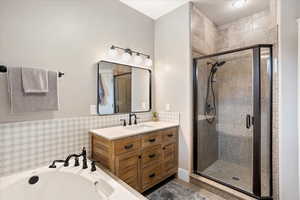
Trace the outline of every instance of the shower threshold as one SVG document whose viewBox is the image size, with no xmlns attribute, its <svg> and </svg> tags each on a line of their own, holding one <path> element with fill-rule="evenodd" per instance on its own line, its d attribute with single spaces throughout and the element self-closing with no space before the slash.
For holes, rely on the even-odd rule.
<svg viewBox="0 0 300 200">
<path fill-rule="evenodd" d="M 235 187 L 250 193 L 252 193 L 252 169 L 237 164 L 222 160 L 217 160 L 207 168 L 203 171 L 200 173 L 206 176 L 211 177 L 227 184 Z M 267 187 L 268 183 L 263 181 L 262 182 L 262 191 L 268 191 Z M 267 173 L 262 173 L 262 180 L 266 180 Z"/>
</svg>

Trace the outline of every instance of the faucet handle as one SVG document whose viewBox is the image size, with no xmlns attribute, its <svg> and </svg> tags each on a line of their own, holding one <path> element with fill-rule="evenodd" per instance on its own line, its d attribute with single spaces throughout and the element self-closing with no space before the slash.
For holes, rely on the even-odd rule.
<svg viewBox="0 0 300 200">
<path fill-rule="evenodd" d="M 87 163 L 87 158 L 85 157 L 83 157 L 83 164 L 82 169 L 84 169 L 88 168 Z"/>
<path fill-rule="evenodd" d="M 123 122 L 123 123 L 124 128 L 127 124 L 126 123 L 126 119 L 121 119 L 119 120 Z"/>
<path fill-rule="evenodd" d="M 141 119 L 139 117 L 135 117 L 134 124 L 137 125 L 137 119 Z"/>
<path fill-rule="evenodd" d="M 96 161 L 92 161 L 91 164 L 91 172 L 97 171 L 96 170 Z"/>
<path fill-rule="evenodd" d="M 82 155 L 85 156 L 86 156 L 86 148 L 84 146 L 82 150 Z"/>
<path fill-rule="evenodd" d="M 75 162 L 74 166 L 76 167 L 80 165 L 79 162 L 79 158 L 77 157 L 75 157 Z"/>
</svg>

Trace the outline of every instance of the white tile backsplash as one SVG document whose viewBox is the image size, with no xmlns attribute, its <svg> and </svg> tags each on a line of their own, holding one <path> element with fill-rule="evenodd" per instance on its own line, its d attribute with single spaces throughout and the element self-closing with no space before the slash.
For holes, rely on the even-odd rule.
<svg viewBox="0 0 300 200">
<path fill-rule="evenodd" d="M 121 115 L 101 116 L 81 117 L 60 119 L 56 119 L 36 121 L 31 121 L 12 123 L 0 124 L 0 177 L 14 173 L 38 167 L 47 164 L 56 159 L 64 159 L 68 154 L 80 152 L 82 147 L 85 146 L 89 154 L 90 150 L 89 138 L 88 131 L 92 129 L 102 128 L 112 126 L 121 125 L 120 119 L 128 119 L 128 115 Z M 161 121 L 179 122 L 179 113 L 173 112 L 163 112 L 158 114 Z M 149 112 L 147 113 L 137 113 L 138 121 L 139 122 L 151 121 L 153 115 Z"/>
</svg>

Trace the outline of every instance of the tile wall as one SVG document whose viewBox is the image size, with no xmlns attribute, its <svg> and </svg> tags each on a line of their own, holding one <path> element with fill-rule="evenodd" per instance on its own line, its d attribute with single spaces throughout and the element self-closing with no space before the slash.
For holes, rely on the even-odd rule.
<svg viewBox="0 0 300 200">
<path fill-rule="evenodd" d="M 128 115 L 112 115 L 110 116 L 99 116 L 81 117 L 60 119 L 56 119 L 36 121 L 31 121 L 12 123 L 0 124 L 0 177 L 26 170 L 31 169 L 48 164 L 53 160 L 58 159 L 63 159 L 68 155 L 72 153 L 80 152 L 84 145 L 90 153 L 90 148 L 88 130 L 120 125 L 120 119 L 128 118 Z M 171 112 L 160 112 L 159 117 L 161 121 L 179 122 L 179 113 Z M 151 121 L 152 114 L 150 113 L 138 113 L 139 122 Z"/>
</svg>

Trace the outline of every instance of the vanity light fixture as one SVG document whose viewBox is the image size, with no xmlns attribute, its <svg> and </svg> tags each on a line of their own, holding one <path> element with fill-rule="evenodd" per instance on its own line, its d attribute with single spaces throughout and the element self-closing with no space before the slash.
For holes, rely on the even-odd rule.
<svg viewBox="0 0 300 200">
<path fill-rule="evenodd" d="M 132 58 L 133 56 L 133 62 L 138 65 L 140 65 L 143 63 L 146 65 L 144 66 L 150 67 L 153 65 L 153 61 L 150 59 L 150 55 L 144 54 L 140 52 L 134 51 L 128 48 L 123 48 L 113 45 L 112 45 L 108 52 L 109 56 L 113 58 L 117 58 L 118 52 L 118 50 L 122 50 L 123 52 L 120 59 L 124 62 L 129 62 Z M 143 61 L 143 56 L 146 59 L 144 60 Z M 134 56 L 132 55 L 135 54 Z"/>
<path fill-rule="evenodd" d="M 150 60 L 150 56 L 147 56 L 147 59 L 145 60 L 145 64 L 147 67 L 151 67 L 153 63 L 151 59 Z"/>
<path fill-rule="evenodd" d="M 117 48 L 116 50 L 115 46 L 111 46 L 111 48 L 110 48 L 108 53 L 110 57 L 114 58 L 117 57 L 118 53 Z"/>
<path fill-rule="evenodd" d="M 247 0 L 234 0 L 234 2 L 232 4 L 233 7 L 236 8 L 240 8 L 244 7 L 247 3 Z"/>
<path fill-rule="evenodd" d="M 132 53 L 133 52 L 129 49 L 125 49 L 124 53 L 122 55 L 122 60 L 125 62 L 127 62 L 131 59 Z"/>
<path fill-rule="evenodd" d="M 134 63 L 139 65 L 140 64 L 144 61 L 143 60 L 141 56 L 140 57 L 140 53 L 137 53 L 134 57 Z"/>
</svg>

